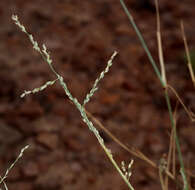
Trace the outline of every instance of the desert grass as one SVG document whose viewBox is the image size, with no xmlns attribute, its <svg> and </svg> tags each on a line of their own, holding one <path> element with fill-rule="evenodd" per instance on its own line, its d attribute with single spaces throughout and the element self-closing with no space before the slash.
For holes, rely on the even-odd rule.
<svg viewBox="0 0 195 190">
<path fill-rule="evenodd" d="M 19 154 L 15 160 L 6 171 L 4 175 L 2 176 L 0 176 L 0 187 L 3 183 L 3 185 L 5 189 L 6 190 L 8 190 L 8 188 L 5 181 L 6 181 L 6 177 L 7 178 L 9 173 L 13 168 L 16 164 L 21 158 L 26 150 L 27 149 L 29 148 L 29 145 L 27 145 L 23 148 L 22 148 Z"/>
<path fill-rule="evenodd" d="M 114 141 L 131 154 L 148 163 L 151 167 L 156 168 L 159 172 L 159 177 L 162 190 L 168 190 L 169 178 L 177 182 L 175 164 L 176 166 L 176 149 L 180 164 L 180 174 L 182 178 L 184 190 L 189 190 L 189 187 L 187 177 L 187 173 L 185 169 L 179 139 L 177 133 L 176 126 L 177 116 L 176 118 L 177 109 L 173 111 L 170 100 L 169 95 L 170 91 L 174 93 L 177 98 L 179 103 L 183 106 L 186 112 L 193 122 L 194 114 L 190 111 L 189 111 L 176 91 L 168 83 L 166 77 L 166 73 L 163 52 L 161 34 L 160 21 L 160 17 L 158 5 L 158 0 L 155 1 L 156 6 L 157 20 L 157 41 L 158 51 L 159 57 L 160 69 L 159 69 L 150 52 L 143 37 L 136 24 L 131 14 L 127 8 L 123 0 L 120 0 L 121 5 L 136 33 L 153 67 L 155 73 L 164 90 L 164 93 L 167 105 L 171 123 L 172 128 L 171 129 L 169 150 L 167 159 L 162 157 L 158 165 L 150 159 L 137 149 L 133 147 L 130 148 L 123 144 L 121 140 L 116 137 L 99 121 L 92 114 L 86 110 L 85 106 L 91 99 L 95 93 L 98 89 L 98 85 L 100 81 L 104 78 L 105 74 L 109 71 L 113 63 L 114 59 L 117 55 L 117 52 L 114 52 L 108 61 L 106 67 L 100 74 L 95 81 L 91 89 L 85 98 L 83 102 L 79 102 L 76 97 L 73 97 L 66 84 L 62 76 L 54 69 L 52 60 L 45 44 L 40 47 L 38 43 L 33 37 L 26 29 L 24 25 L 21 24 L 17 15 L 13 15 L 12 18 L 15 23 L 19 28 L 23 32 L 26 34 L 32 44 L 34 50 L 38 52 L 42 57 L 44 61 L 48 63 L 48 65 L 55 76 L 55 79 L 51 81 L 46 81 L 43 85 L 32 90 L 28 90 L 21 94 L 21 99 L 28 95 L 37 93 L 42 91 L 49 86 L 54 85 L 57 81 L 61 85 L 66 95 L 76 107 L 80 112 L 83 121 L 85 122 L 89 129 L 94 135 L 103 149 L 108 158 L 120 175 L 129 188 L 129 189 L 134 190 L 133 186 L 131 184 L 130 178 L 132 174 L 131 167 L 132 169 L 133 159 L 130 163 L 126 163 L 123 160 L 120 167 L 116 162 L 113 157 L 111 150 L 107 148 L 102 137 L 100 135 L 98 130 L 95 125 L 100 128 L 111 137 Z M 189 72 L 193 83 L 195 86 L 195 79 L 190 58 L 189 50 L 184 30 L 183 22 L 181 26 L 184 43 L 187 56 Z M 7 170 L 4 176 L 0 178 L 0 184 L 4 184 L 4 188 L 8 189 L 5 182 L 9 172 L 20 158 L 22 157 L 24 150 L 26 150 L 27 146 L 22 149 L 18 157 L 14 162 Z"/>
<path fill-rule="evenodd" d="M 192 67 L 192 62 L 189 49 L 185 33 L 183 21 L 181 21 L 181 30 L 184 43 L 185 49 L 187 60 L 187 64 L 191 78 L 192 81 L 195 87 L 195 80 L 194 71 Z"/>
<path fill-rule="evenodd" d="M 85 110 L 85 106 L 97 90 L 98 88 L 97 86 L 99 82 L 103 79 L 105 75 L 109 70 L 112 65 L 113 61 L 113 60 L 117 54 L 116 50 L 110 58 L 107 63 L 106 69 L 102 71 L 99 76 L 95 81 L 93 86 L 90 91 L 86 96 L 82 104 L 79 102 L 76 97 L 73 97 L 66 84 L 64 81 L 63 77 L 59 75 L 57 71 L 53 68 L 52 62 L 53 62 L 47 49 L 45 44 L 42 44 L 42 48 L 41 49 L 38 43 L 38 42 L 34 40 L 33 36 L 26 30 L 25 26 L 21 24 L 19 20 L 17 15 L 12 15 L 12 18 L 15 23 L 20 29 L 23 32 L 27 35 L 35 50 L 40 53 L 40 54 L 46 63 L 47 62 L 51 70 L 56 77 L 56 79 L 52 81 L 48 81 L 43 85 L 40 87 L 36 88 L 32 90 L 26 91 L 21 95 L 21 98 L 23 98 L 27 95 L 33 93 L 37 93 L 43 90 L 49 86 L 49 85 L 53 85 L 54 83 L 58 81 L 64 90 L 67 96 L 80 112 L 82 119 L 86 124 L 91 132 L 92 132 L 97 139 L 100 145 L 103 149 L 111 162 L 129 188 L 129 189 L 134 190 L 134 189 L 130 182 L 131 171 L 132 161 L 128 164 L 127 165 L 127 169 L 123 161 L 121 167 L 117 164 L 113 157 L 111 150 L 107 148 L 102 137 L 100 136 L 99 132 L 95 127 L 93 123 L 89 119 Z"/>
<path fill-rule="evenodd" d="M 131 14 L 123 0 L 119 0 L 124 10 L 125 14 L 126 14 L 140 41 L 142 46 L 143 47 L 156 74 L 164 90 L 164 93 L 168 109 L 170 119 L 172 128 L 172 136 L 171 141 L 175 141 L 177 151 L 180 164 L 180 173 L 182 177 L 183 181 L 183 188 L 184 190 L 188 190 L 189 189 L 188 185 L 187 176 L 184 165 L 183 157 L 182 156 L 180 144 L 176 128 L 176 122 L 174 116 L 173 111 L 170 100 L 168 90 L 171 89 L 174 93 L 192 120 L 193 120 L 194 114 L 189 111 L 183 103 L 181 99 L 177 93 L 172 86 L 168 84 L 166 78 L 166 74 L 163 55 L 162 44 L 161 35 L 160 24 L 160 20 L 158 4 L 158 0 L 155 0 L 156 9 L 157 15 L 157 41 L 158 45 L 159 59 L 161 69 L 161 73 L 149 50 L 144 39 L 135 22 Z M 190 58 L 189 51 L 186 38 L 185 36 L 183 24 L 181 24 L 184 42 L 185 47 L 188 61 L 188 65 L 193 84 L 194 82 L 194 76 L 192 68 L 192 64 Z M 168 189 L 168 181 L 166 178 L 166 183 L 162 177 L 162 169 L 160 165 L 159 167 L 159 172 L 161 184 L 163 190 Z M 170 149 L 174 148 L 173 143 L 174 142 L 171 142 Z M 169 152 L 169 158 L 168 162 L 170 162 L 170 160 L 171 150 Z M 170 169 L 167 166 L 165 168 Z M 172 159 L 175 160 L 175 158 Z M 174 153 L 173 156 L 174 158 Z"/>
</svg>

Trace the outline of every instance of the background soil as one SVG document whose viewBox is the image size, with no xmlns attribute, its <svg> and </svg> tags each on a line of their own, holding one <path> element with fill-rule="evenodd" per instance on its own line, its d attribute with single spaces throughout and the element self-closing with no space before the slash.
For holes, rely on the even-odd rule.
<svg viewBox="0 0 195 190">
<path fill-rule="evenodd" d="M 95 0 L 91 1 L 63 0 L 48 1 L 44 0 L 0 0 L 0 6 L 0 158 L 0 165 L 1 175 L 18 154 L 21 148 L 27 144 L 31 145 L 22 159 L 11 172 L 7 180 L 7 184 L 10 190 L 53 189 L 66 189 L 77 190 L 81 189 L 106 190 L 124 190 L 128 189 L 106 157 L 95 138 L 82 121 L 78 112 L 66 97 L 61 87 L 57 84 L 36 95 L 30 95 L 21 100 L 20 95 L 25 90 L 29 90 L 40 86 L 49 80 L 53 80 L 55 76 L 51 72 L 47 64 L 43 62 L 39 54 L 35 52 L 27 38 L 13 23 L 11 19 L 12 14 L 18 14 L 21 21 L 40 43 L 45 43 L 51 53 L 55 68 L 62 75 L 73 95 L 82 101 L 100 72 L 104 69 L 107 61 L 115 49 L 119 52 L 109 73 L 99 85 L 99 89 L 86 108 L 126 145 L 136 147 L 157 163 L 164 153 L 168 153 L 170 128 L 170 122 L 162 88 L 149 62 L 147 57 L 126 17 L 118 0 Z M 163 44 L 168 81 L 182 97 L 187 106 L 195 110 L 194 90 L 184 58 L 185 53 L 180 30 L 180 19 L 184 20 L 186 32 L 190 47 L 193 51 L 195 40 L 194 36 L 195 32 L 195 0 L 176 1 L 165 0 L 160 2 L 160 12 L 161 16 Z M 158 56 L 156 40 L 156 23 L 155 10 L 153 1 L 145 1 L 127 0 L 126 2 L 150 49 L 156 61 L 158 61 Z M 195 146 L 194 125 L 189 119 L 180 105 L 177 111 L 177 127 L 186 166 L 190 167 L 190 171 L 194 174 L 195 165 L 194 160 Z M 136 190 L 160 189 L 158 172 L 146 163 L 138 159 L 134 158 L 133 173 L 131 181 Z M 119 163 L 123 160 L 128 163 L 133 157 L 121 148 L 100 130 L 101 135 Z M 174 95 L 170 94 L 173 108 L 176 104 L 176 99 Z M 192 187 L 194 184 L 194 179 L 191 175 Z M 173 183 L 169 189 L 176 189 Z"/>
</svg>

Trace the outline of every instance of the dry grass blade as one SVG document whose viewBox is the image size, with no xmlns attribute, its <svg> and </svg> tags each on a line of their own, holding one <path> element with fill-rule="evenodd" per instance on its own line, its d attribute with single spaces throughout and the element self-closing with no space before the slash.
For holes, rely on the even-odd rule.
<svg viewBox="0 0 195 190">
<path fill-rule="evenodd" d="M 174 131 L 172 128 L 171 132 L 170 139 L 169 149 L 167 161 L 167 170 L 170 171 L 171 165 L 172 162 L 172 168 L 171 172 L 175 178 L 175 166 L 176 168 L 175 161 L 175 155 L 176 157 L 175 153 L 176 155 L 175 148 L 175 144 Z M 168 179 L 169 180 L 167 176 L 165 176 L 165 186 L 167 190 L 168 188 L 168 181 L 169 183 Z M 175 126 L 176 124 L 176 116 L 178 104 L 176 104 L 176 108 L 175 109 L 174 114 Z"/>
<path fill-rule="evenodd" d="M 191 177 L 190 172 L 187 172 L 190 171 L 190 161 L 188 158 L 187 163 L 187 170 L 186 169 L 187 173 L 186 171 L 187 175 L 187 180 L 189 183 L 189 189 L 192 190 L 193 189 L 192 184 L 193 184 L 192 179 L 192 175 Z"/>
<path fill-rule="evenodd" d="M 191 78 L 194 86 L 195 86 L 195 79 L 194 72 L 192 67 L 192 63 L 189 51 L 189 49 L 185 33 L 183 22 L 181 20 L 181 30 L 184 43 L 186 53 L 187 59 L 187 63 Z"/>
<path fill-rule="evenodd" d="M 187 107 L 185 105 L 180 97 L 176 91 L 173 87 L 167 84 L 167 89 L 170 89 L 175 95 L 180 103 L 183 107 L 186 112 L 193 123 L 195 120 L 195 114 L 193 112 L 189 111 Z"/>
<path fill-rule="evenodd" d="M 104 132 L 120 146 L 128 152 L 133 155 L 142 160 L 146 162 L 151 166 L 154 168 L 158 169 L 158 167 L 156 163 L 155 163 L 146 156 L 140 151 L 136 148 L 129 148 L 125 145 L 116 137 L 107 129 L 104 127 L 102 123 L 89 112 L 85 109 L 86 112 L 89 117 L 93 120 L 95 124 L 101 128 Z M 175 180 L 174 176 L 167 170 L 164 172 L 173 180 Z"/>
<path fill-rule="evenodd" d="M 172 130 L 172 135 L 171 133 L 172 137 L 173 140 L 172 141 L 172 172 L 174 177 L 176 177 L 176 146 L 174 130 Z M 177 125 L 177 123 L 176 112 L 178 104 L 176 106 L 174 117 L 176 127 Z"/>
<path fill-rule="evenodd" d="M 164 63 L 164 59 L 162 45 L 161 33 L 160 26 L 160 22 L 159 9 L 158 0 L 155 0 L 156 9 L 157 19 L 157 40 L 158 46 L 159 58 L 161 69 L 161 75 L 163 80 L 166 86 L 167 83 L 166 76 L 165 66 Z"/>
</svg>

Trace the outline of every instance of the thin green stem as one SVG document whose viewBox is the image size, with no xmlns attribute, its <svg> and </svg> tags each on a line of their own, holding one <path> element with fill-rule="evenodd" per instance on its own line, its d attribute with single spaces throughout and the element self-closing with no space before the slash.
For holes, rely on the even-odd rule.
<svg viewBox="0 0 195 190">
<path fill-rule="evenodd" d="M 170 98 L 169 98 L 167 90 L 165 90 L 165 97 L 167 104 L 169 113 L 170 121 L 171 119 L 171 124 L 173 128 L 175 141 L 176 142 L 176 146 L 178 154 L 180 164 L 182 172 L 184 173 L 182 174 L 186 177 L 183 179 L 187 179 L 186 176 L 184 165 L 184 164 L 181 151 L 179 139 L 177 133 L 175 122 L 174 118 L 173 117 L 172 106 L 171 108 Z M 188 184 L 189 183 L 185 182 L 186 186 L 185 184 L 184 190 L 188 190 Z"/>
<path fill-rule="evenodd" d="M 170 118 L 171 122 L 171 125 L 174 131 L 174 137 L 176 142 L 176 146 L 178 154 L 180 164 L 182 172 L 183 178 L 187 180 L 186 175 L 183 160 L 180 147 L 179 139 L 177 135 L 176 130 L 175 122 L 173 116 L 172 107 L 171 109 L 170 99 L 168 95 L 166 84 L 166 82 L 164 82 L 162 77 L 156 64 L 141 34 L 133 19 L 133 18 L 126 6 L 123 0 L 120 0 L 120 2 L 128 18 L 136 33 L 150 61 L 157 76 L 160 81 L 160 82 L 162 86 L 165 90 L 165 96 L 168 108 Z M 188 190 L 188 185 L 185 185 L 184 188 L 184 190 Z M 185 184 L 187 183 L 185 180 Z"/>
<path fill-rule="evenodd" d="M 165 83 L 162 78 L 159 70 L 149 50 L 146 44 L 144 39 L 143 39 L 142 35 L 139 30 L 135 23 L 133 18 L 126 6 L 123 0 L 120 0 L 120 2 L 128 18 L 136 33 L 146 53 L 152 65 L 155 72 L 161 83 L 163 87 L 165 87 Z"/>
</svg>

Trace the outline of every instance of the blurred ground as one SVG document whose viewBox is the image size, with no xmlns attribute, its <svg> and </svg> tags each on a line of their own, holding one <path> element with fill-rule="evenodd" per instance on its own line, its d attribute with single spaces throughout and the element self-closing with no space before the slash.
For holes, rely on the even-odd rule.
<svg viewBox="0 0 195 190">
<path fill-rule="evenodd" d="M 164 153 L 168 153 L 170 128 L 170 122 L 161 86 L 140 44 L 121 7 L 119 0 L 95 0 L 91 1 L 61 0 L 52 1 L 40 0 L 29 1 L 19 0 L 0 0 L 0 7 L 0 158 L 1 175 L 18 154 L 21 148 L 28 144 L 30 145 L 23 158 L 11 172 L 7 180 L 9 190 L 53 189 L 72 190 L 88 189 L 99 190 L 124 190 L 128 189 L 106 157 L 93 135 L 82 122 L 77 110 L 67 99 L 62 89 L 58 84 L 40 93 L 20 99 L 20 94 L 25 90 L 29 90 L 42 85 L 48 80 L 53 80 L 54 76 L 38 54 L 34 51 L 26 36 L 14 25 L 11 19 L 12 14 L 18 14 L 21 21 L 40 43 L 45 43 L 51 53 L 55 68 L 62 75 L 72 93 L 81 101 L 92 86 L 93 82 L 101 71 L 105 68 L 106 63 L 115 49 L 119 52 L 109 73 L 101 83 L 98 91 L 86 108 L 96 117 L 114 134 L 126 145 L 136 147 L 157 163 Z M 187 106 L 195 111 L 194 89 L 184 59 L 184 49 L 180 29 L 180 19 L 184 20 L 187 37 L 191 49 L 195 48 L 194 28 L 195 6 L 194 0 L 179 1 L 175 0 L 170 1 L 164 0 L 160 4 L 163 44 L 168 81 L 182 97 Z M 153 1 L 147 1 L 126 0 L 127 4 L 133 15 L 154 57 L 158 62 L 158 56 L 156 40 L 156 25 L 155 10 Z M 180 105 L 177 111 L 177 127 L 181 143 L 181 147 L 184 157 L 185 163 L 193 173 L 195 166 L 194 162 L 195 144 L 194 127 Z M 131 180 L 135 189 L 150 190 L 160 189 L 158 173 L 146 163 L 135 158 Z M 115 143 L 100 130 L 101 135 L 119 163 L 123 160 L 128 163 L 133 157 Z M 176 99 L 173 94 L 169 94 L 174 107 L 176 103 Z M 174 185 L 169 189 L 175 189 Z M 193 184 L 195 179 L 191 178 Z"/>
</svg>

